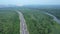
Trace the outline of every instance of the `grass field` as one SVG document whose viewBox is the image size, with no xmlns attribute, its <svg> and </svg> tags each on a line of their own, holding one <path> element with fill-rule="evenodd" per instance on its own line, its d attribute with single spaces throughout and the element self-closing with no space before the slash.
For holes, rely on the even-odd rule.
<svg viewBox="0 0 60 34">
<path fill-rule="evenodd" d="M 6 10 L 0 10 L 0 34 L 20 34 L 20 23 L 18 14 L 13 10 L 9 10 L 5 9 Z"/>
<path fill-rule="evenodd" d="M 26 9 L 22 9 L 24 10 L 20 10 L 24 15 L 26 22 L 28 28 L 29 34 L 60 34 L 60 24 L 59 24 L 55 21 L 54 21 L 52 17 L 47 15 L 41 12 L 44 12 L 42 11 L 36 10 Z"/>
</svg>

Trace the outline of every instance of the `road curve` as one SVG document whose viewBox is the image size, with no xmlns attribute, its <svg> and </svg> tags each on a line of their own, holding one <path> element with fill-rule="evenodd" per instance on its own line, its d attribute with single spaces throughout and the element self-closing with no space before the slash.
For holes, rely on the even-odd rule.
<svg viewBox="0 0 60 34">
<path fill-rule="evenodd" d="M 22 13 L 19 11 L 15 11 L 19 14 L 20 24 L 20 34 L 29 34 L 29 32 L 28 32 L 26 23 Z"/>
</svg>

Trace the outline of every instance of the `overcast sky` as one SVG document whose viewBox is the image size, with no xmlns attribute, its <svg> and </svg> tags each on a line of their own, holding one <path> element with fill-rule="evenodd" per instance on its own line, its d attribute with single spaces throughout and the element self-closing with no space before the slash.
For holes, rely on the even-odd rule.
<svg viewBox="0 0 60 34">
<path fill-rule="evenodd" d="M 46 5 L 60 5 L 60 0 L 0 0 L 0 6 L 1 4 L 6 5 L 10 4 L 17 5 L 34 5 L 32 4 L 36 5 L 34 4 Z"/>
</svg>

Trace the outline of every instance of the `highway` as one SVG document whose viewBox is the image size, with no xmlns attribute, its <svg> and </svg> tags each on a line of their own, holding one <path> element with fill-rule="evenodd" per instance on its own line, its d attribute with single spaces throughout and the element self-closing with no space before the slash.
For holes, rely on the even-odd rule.
<svg viewBox="0 0 60 34">
<path fill-rule="evenodd" d="M 20 34 L 29 34 L 28 29 L 27 31 L 27 27 L 23 14 L 19 11 L 15 11 L 19 14 L 20 24 Z"/>
</svg>

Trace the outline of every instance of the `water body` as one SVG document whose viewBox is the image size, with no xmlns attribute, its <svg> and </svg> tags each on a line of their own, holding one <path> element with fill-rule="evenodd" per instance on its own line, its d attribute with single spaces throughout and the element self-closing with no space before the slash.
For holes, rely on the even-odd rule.
<svg viewBox="0 0 60 34">
<path fill-rule="evenodd" d="M 59 19 L 53 15 L 49 13 L 46 12 L 44 13 L 54 18 L 52 19 L 54 20 L 58 23 L 60 24 L 60 19 Z"/>
</svg>

